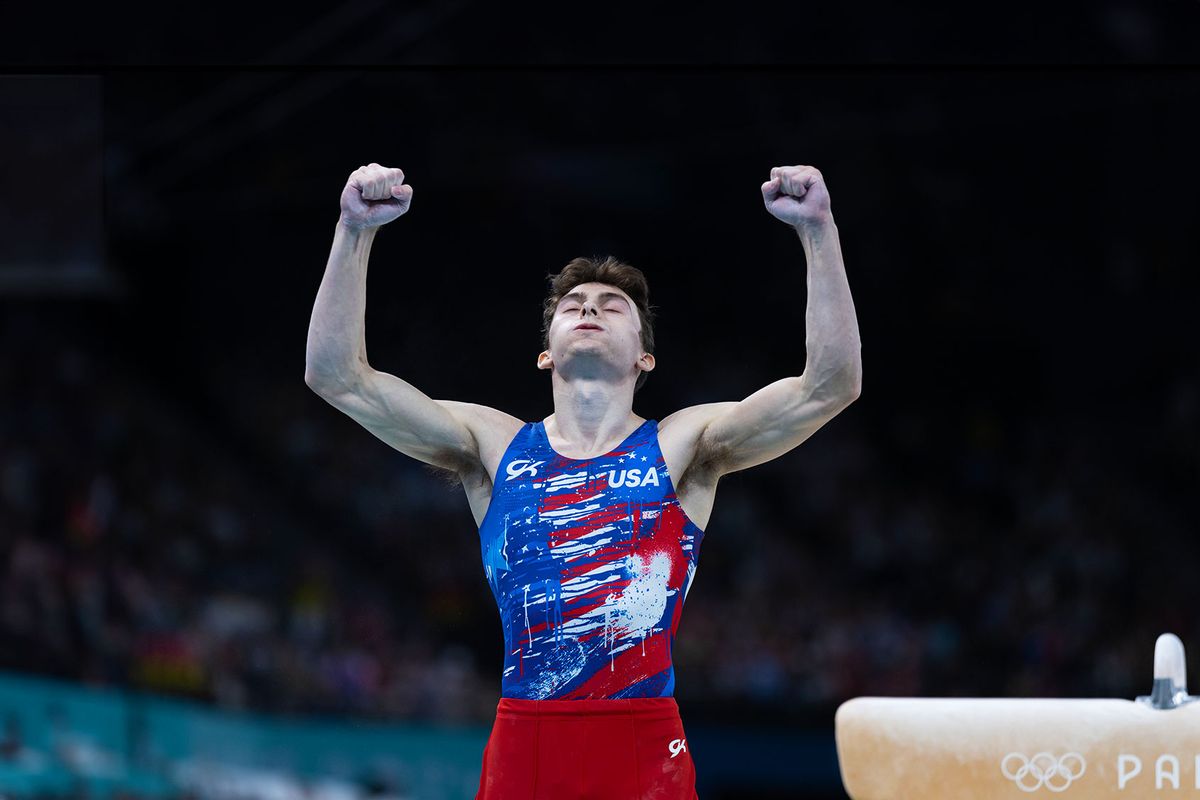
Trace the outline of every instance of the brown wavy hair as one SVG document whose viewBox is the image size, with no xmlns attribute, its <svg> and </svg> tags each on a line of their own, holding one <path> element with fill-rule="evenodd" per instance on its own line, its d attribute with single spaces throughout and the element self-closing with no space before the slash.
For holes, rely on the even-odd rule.
<svg viewBox="0 0 1200 800">
<path fill-rule="evenodd" d="M 549 349 L 549 331 L 558 304 L 562 297 L 580 284 L 592 282 L 604 283 L 619 288 L 633 300 L 641 323 L 640 335 L 642 351 L 653 354 L 654 350 L 653 322 L 656 308 L 650 304 L 648 283 L 642 271 L 611 256 L 574 257 L 560 272 L 546 275 L 551 288 L 543 306 L 542 343 L 543 349 Z M 647 380 L 649 373 L 642 370 L 635 384 L 635 393 Z"/>
</svg>

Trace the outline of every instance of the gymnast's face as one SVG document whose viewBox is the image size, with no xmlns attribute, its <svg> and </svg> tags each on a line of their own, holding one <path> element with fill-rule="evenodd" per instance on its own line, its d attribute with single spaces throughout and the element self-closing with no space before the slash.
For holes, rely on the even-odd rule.
<svg viewBox="0 0 1200 800">
<path fill-rule="evenodd" d="M 539 355 L 538 368 L 557 370 L 562 377 L 623 377 L 628 375 L 636 379 L 638 369 L 653 370 L 654 357 L 642 351 L 640 338 L 641 322 L 636 306 L 626 293 L 614 286 L 596 282 L 577 285 L 560 299 L 551 323 L 549 334 L 550 349 Z"/>
</svg>

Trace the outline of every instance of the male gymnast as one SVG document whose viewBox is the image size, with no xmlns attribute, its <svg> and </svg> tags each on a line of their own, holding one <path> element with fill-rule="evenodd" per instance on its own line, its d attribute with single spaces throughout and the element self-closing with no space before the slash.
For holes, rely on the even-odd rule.
<svg viewBox="0 0 1200 800">
<path fill-rule="evenodd" d="M 550 277 L 537 367 L 550 373 L 554 412 L 531 423 L 484 405 L 431 398 L 404 380 L 371 367 L 365 353 L 365 286 L 370 247 L 379 228 L 407 212 L 414 196 L 402 170 L 372 163 L 352 172 L 344 188 L 330 256 L 315 300 L 307 340 L 305 384 L 380 439 L 410 457 L 458 475 L 479 528 L 483 569 L 501 613 L 505 656 L 497 715 L 485 748 L 477 800 L 695 798 L 695 771 L 674 696 L 673 642 L 720 477 L 779 457 L 799 445 L 859 396 L 861 383 L 860 336 L 824 178 L 812 165 L 774 167 L 760 189 L 767 212 L 796 230 L 807 259 L 806 360 L 802 374 L 777 380 L 740 401 L 706 403 L 682 409 L 657 422 L 633 413 L 633 395 L 656 365 L 648 284 L 641 270 L 613 258 L 576 258 Z"/>
</svg>

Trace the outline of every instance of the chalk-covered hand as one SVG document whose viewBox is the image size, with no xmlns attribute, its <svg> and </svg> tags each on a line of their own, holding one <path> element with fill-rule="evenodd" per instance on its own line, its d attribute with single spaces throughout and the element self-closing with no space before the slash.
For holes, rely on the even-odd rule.
<svg viewBox="0 0 1200 800">
<path fill-rule="evenodd" d="M 773 216 L 795 227 L 822 223 L 831 219 L 830 200 L 822 174 L 815 167 L 803 165 L 772 167 L 769 180 L 761 186 L 765 206 Z"/>
<path fill-rule="evenodd" d="M 404 173 L 400 168 L 387 168 L 373 162 L 352 172 L 341 194 L 341 217 L 344 224 L 354 228 L 377 228 L 397 218 L 409 209 L 413 194 L 412 187 L 403 183 Z"/>
</svg>

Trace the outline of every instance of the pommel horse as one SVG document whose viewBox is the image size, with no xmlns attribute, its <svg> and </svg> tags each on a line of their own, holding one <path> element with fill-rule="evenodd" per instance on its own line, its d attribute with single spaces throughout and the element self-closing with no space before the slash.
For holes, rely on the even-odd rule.
<svg viewBox="0 0 1200 800">
<path fill-rule="evenodd" d="M 1151 695 L 1128 699 L 891 698 L 862 696 L 843 703 L 835 714 L 835 736 L 842 782 L 852 800 L 991 800 L 995 798 L 1060 797 L 1066 799 L 1200 797 L 1200 703 L 1187 694 L 1185 650 L 1179 638 L 1167 632 L 1157 639 L 1154 657 L 1154 681 Z"/>
</svg>

